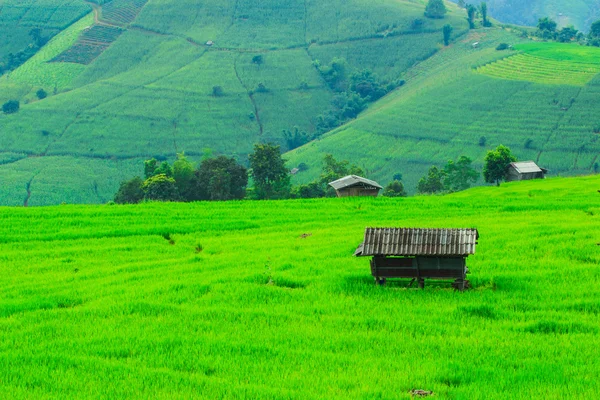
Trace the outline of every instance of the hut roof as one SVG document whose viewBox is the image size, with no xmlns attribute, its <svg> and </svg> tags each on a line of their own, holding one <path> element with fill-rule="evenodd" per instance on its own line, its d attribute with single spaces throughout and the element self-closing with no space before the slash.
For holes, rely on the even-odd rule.
<svg viewBox="0 0 600 400">
<path fill-rule="evenodd" d="M 353 175 L 349 175 L 329 183 L 330 186 L 337 190 L 354 186 L 362 185 L 365 186 L 372 186 L 379 189 L 383 188 L 377 182 L 359 176 Z"/>
<path fill-rule="evenodd" d="M 543 170 L 539 167 L 537 165 L 534 161 L 525 161 L 521 162 L 514 162 L 510 164 L 518 173 L 534 173 L 543 172 Z"/>
<path fill-rule="evenodd" d="M 475 253 L 475 246 L 479 237 L 477 229 L 432 229 L 410 228 L 366 228 L 363 242 L 354 253 L 355 256 L 373 256 L 377 255 L 394 256 L 465 256 Z"/>
</svg>

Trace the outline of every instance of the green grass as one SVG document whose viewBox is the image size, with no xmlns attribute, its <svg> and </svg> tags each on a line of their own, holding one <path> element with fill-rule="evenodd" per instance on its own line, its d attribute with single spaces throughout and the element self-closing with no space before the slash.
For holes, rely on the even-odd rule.
<svg viewBox="0 0 600 400">
<path fill-rule="evenodd" d="M 134 206 L 63 206 L 44 208 L 0 208 L 0 327 L 0 396 L 14 398 L 116 398 L 126 397 L 179 398 L 409 399 L 411 389 L 433 390 L 436 398 L 507 399 L 594 397 L 600 390 L 598 376 L 600 293 L 597 288 L 600 277 L 600 177 L 596 176 L 515 183 L 475 189 L 445 197 L 323 199 L 302 201 L 145 204 Z M 406 289 L 408 281 L 395 281 L 382 288 L 374 285 L 366 258 L 351 257 L 367 226 L 476 227 L 481 235 L 476 253 L 467 260 L 473 289 L 462 293 L 451 289 L 449 283 L 426 282 L 426 290 Z"/>
<path fill-rule="evenodd" d="M 5 76 L 0 81 L 0 85 L 9 84 L 18 84 L 34 88 L 43 87 L 50 93 L 55 90 L 63 90 L 69 87 L 72 80 L 83 70 L 82 66 L 74 64 L 58 63 L 49 62 L 73 45 L 84 30 L 93 23 L 93 15 L 89 14 L 56 36 L 44 47 L 23 65 L 16 70 Z"/>
<path fill-rule="evenodd" d="M 584 86 L 600 72 L 600 49 L 575 45 L 555 43 L 523 43 L 515 46 L 515 50 L 521 51 L 522 53 L 477 68 L 477 72 L 497 78 L 527 81 L 546 84 Z"/>
<path fill-rule="evenodd" d="M 10 75 L 3 84 L 22 104 L 18 114 L 0 116 L 0 152 L 29 154 L 28 159 L 0 166 L 11 177 L 8 185 L 22 188 L 31 180 L 15 169 L 35 170 L 35 157 L 48 157 L 47 169 L 52 170 L 57 160 L 101 160 L 106 167 L 105 186 L 116 189 L 114 171 L 119 170 L 117 160 L 146 158 L 156 156 L 173 159 L 178 151 L 199 156 L 205 148 L 211 148 L 215 154 L 235 155 L 244 163 L 255 142 L 270 141 L 286 146 L 281 131 L 296 126 L 310 133 L 315 132 L 317 116 L 329 109 L 335 93 L 327 86 L 314 64 L 317 59 L 326 64 L 336 56 L 348 59 L 349 74 L 369 67 L 385 80 L 395 80 L 410 67 L 437 51 L 443 23 L 452 23 L 457 34 L 464 33 L 467 25 L 461 13 L 453 6 L 444 21 L 427 21 L 421 32 L 410 31 L 412 20 L 422 17 L 424 4 L 407 1 L 363 0 L 321 2 L 294 0 L 245 1 L 221 0 L 208 3 L 198 0 L 155 0 L 147 1 L 114 0 L 110 2 L 98 1 L 100 22 L 119 25 L 123 32 L 117 37 L 95 25 L 89 30 L 82 29 L 92 24 L 92 14 L 61 33 L 32 60 Z M 56 204 L 57 199 L 68 202 L 98 202 L 103 198 L 76 184 L 59 189 L 41 186 L 32 180 L 32 198 L 44 199 L 41 204 Z M 71 176 L 83 176 L 86 172 L 84 163 L 74 162 Z M 43 86 L 51 96 L 36 102 L 35 91 Z M 66 62 L 46 63 L 57 56 L 87 65 Z M 212 96 L 213 86 L 222 86 L 224 96 Z M 265 62 L 259 66 L 252 62 L 252 57 L 261 54 Z M 268 88 L 266 93 L 254 92 L 261 82 Z M 123 10 L 136 11 L 135 19 L 129 18 Z M 22 200 L 22 195 L 8 201 L 12 205 Z M 215 41 L 212 47 L 205 46 L 207 40 Z"/>
<path fill-rule="evenodd" d="M 587 83 L 567 84 L 575 75 L 571 69 L 581 64 L 571 61 L 555 61 L 535 56 L 544 48 L 539 45 L 522 48 L 532 51 L 532 55 L 497 51 L 495 47 L 501 42 L 514 43 L 520 49 L 517 38 L 505 30 L 474 31 L 457 43 L 436 54 L 405 73 L 406 85 L 372 106 L 354 121 L 329 133 L 319 140 L 286 154 L 289 166 L 294 167 L 304 161 L 310 169 L 293 177 L 296 182 L 307 182 L 319 175 L 324 154 L 331 153 L 338 159 L 347 159 L 363 167 L 369 177 L 384 185 L 391 181 L 394 174 L 402 173 L 405 186 L 414 193 L 418 180 L 425 175 L 430 165 L 444 166 L 448 160 L 464 155 L 473 159 L 477 168 L 481 171 L 485 153 L 500 144 L 508 145 L 520 160 L 534 160 L 554 174 L 579 174 L 593 172 L 600 150 L 596 112 L 600 75 L 584 74 Z M 475 72 L 477 67 L 487 65 L 491 67 L 521 57 L 539 59 L 549 63 L 569 63 L 568 73 L 561 74 L 562 81 L 550 84 L 531 81 L 532 73 L 524 80 L 515 80 L 516 73 L 505 74 L 509 79 L 499 79 Z M 596 68 L 585 50 L 581 60 Z M 487 143 L 480 145 L 480 137 L 485 137 Z M 473 48 L 472 43 L 478 41 L 480 47 Z M 579 48 L 566 46 L 568 50 Z M 556 71 L 549 70 L 550 77 Z"/>
</svg>

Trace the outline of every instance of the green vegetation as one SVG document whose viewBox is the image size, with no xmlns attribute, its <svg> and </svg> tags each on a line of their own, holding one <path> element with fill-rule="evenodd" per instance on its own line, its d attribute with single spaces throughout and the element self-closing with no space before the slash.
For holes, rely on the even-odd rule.
<svg viewBox="0 0 600 400">
<path fill-rule="evenodd" d="M 580 174 L 593 172 L 600 153 L 597 112 L 600 96 L 600 68 L 597 48 L 557 43 L 533 43 L 518 37 L 508 30 L 492 28 L 484 30 L 471 30 L 468 35 L 406 72 L 402 77 L 407 83 L 371 106 L 356 119 L 285 155 L 291 168 L 303 163 L 309 167 L 306 171 L 296 174 L 293 179 L 294 183 L 308 183 L 318 177 L 318 167 L 324 154 L 330 154 L 339 159 L 351 160 L 368 172 L 368 178 L 381 182 L 390 182 L 397 171 L 403 171 L 403 183 L 408 193 L 414 193 L 420 178 L 424 176 L 431 165 L 442 167 L 447 161 L 463 155 L 473 160 L 473 167 L 481 171 L 486 152 L 502 144 L 507 145 L 520 160 L 531 160 L 555 174 Z M 494 77 L 481 73 L 497 64 L 508 64 L 520 60 L 530 60 L 527 68 L 513 68 Z M 508 43 L 514 47 L 501 52 L 495 50 L 500 43 Z M 539 64 L 545 64 L 545 75 L 541 75 L 532 68 Z"/>
<path fill-rule="evenodd" d="M 557 43 L 547 44 L 526 44 L 515 46 L 515 49 L 522 53 L 477 68 L 477 72 L 491 76 L 506 79 L 521 80 L 547 84 L 584 86 L 594 78 L 600 71 L 600 49 L 593 47 L 583 47 L 575 44 L 571 45 L 561 45 Z"/>
<path fill-rule="evenodd" d="M 410 399 L 409 390 L 433 390 L 436 399 L 453 399 L 594 398 L 600 391 L 600 368 L 599 304 L 600 176 L 502 184 L 439 197 L 337 199 L 112 206 L 61 206 L 42 208 L 0 208 L 0 274 L 0 347 L 0 396 L 4 398 L 184 398 L 337 399 L 360 398 Z M 390 281 L 383 287 L 373 284 L 368 259 L 351 257 L 367 226 L 477 227 L 480 237 L 476 254 L 468 258 L 472 290 L 456 293 L 449 284 L 426 281 L 425 290 L 407 289 L 408 280 Z"/>
<path fill-rule="evenodd" d="M 517 158 L 513 155 L 508 147 L 500 145 L 494 150 L 487 153 L 484 160 L 483 175 L 486 182 L 491 183 L 495 183 L 499 186 L 501 181 L 505 179 L 508 172 L 510 164 L 517 161 Z"/>
<path fill-rule="evenodd" d="M 209 3 L 198 0 L 130 0 L 94 1 L 93 9 L 81 0 L 87 14 L 56 36 L 25 64 L 0 79 L 0 103 L 16 98 L 23 104 L 18 115 L 0 115 L 0 154 L 26 154 L 30 156 L 0 166 L 0 171 L 10 189 L 0 193 L 0 204 L 41 204 L 82 201 L 97 202 L 110 200 L 118 188 L 120 178 L 141 175 L 142 161 L 153 157 L 172 162 L 183 148 L 195 162 L 208 147 L 218 154 L 237 157 L 247 166 L 247 157 L 255 143 L 276 143 L 287 149 L 287 143 L 281 132 L 297 128 L 312 138 L 356 115 L 401 82 L 400 75 L 439 50 L 444 23 L 454 26 L 453 41 L 465 32 L 467 23 L 456 7 L 449 5 L 443 20 L 423 18 L 425 5 L 406 0 L 397 1 L 381 0 L 334 2 L 291 0 L 244 1 L 224 0 Z M 330 66 L 335 58 L 345 60 L 349 91 L 354 84 L 359 97 L 336 92 L 324 80 L 317 66 Z M 73 169 L 64 179 L 62 190 L 54 189 L 52 170 L 62 170 L 70 164 Z M 98 166 L 97 185 L 90 190 L 84 178 L 88 163 Z M 35 93 L 42 87 L 49 96 L 40 102 Z M 333 120 L 322 125 L 320 117 L 325 121 L 333 114 Z M 44 7 L 40 0 L 33 7 Z M 362 80 L 350 81 L 355 75 Z"/>
</svg>

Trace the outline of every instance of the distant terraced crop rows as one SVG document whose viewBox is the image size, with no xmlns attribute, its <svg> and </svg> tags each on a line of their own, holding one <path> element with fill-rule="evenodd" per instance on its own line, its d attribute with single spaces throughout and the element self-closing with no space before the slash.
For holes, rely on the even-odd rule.
<svg viewBox="0 0 600 400">
<path fill-rule="evenodd" d="M 148 1 L 146 0 L 114 0 L 102 6 L 102 20 L 121 25 L 129 24 L 134 21 L 138 14 Z"/>
<path fill-rule="evenodd" d="M 591 80 L 596 74 L 600 72 L 600 66 L 592 63 L 586 63 L 574 62 L 566 60 L 556 60 L 539 57 L 525 53 L 511 56 L 476 69 L 477 72 L 488 76 L 505 79 L 528 81 L 538 83 L 583 86 Z"/>
<path fill-rule="evenodd" d="M 85 65 L 89 64 L 107 49 L 122 33 L 122 29 L 116 27 L 99 25 L 95 25 L 90 28 L 86 29 L 76 43 L 71 47 L 56 57 L 52 62 L 63 62 L 76 63 Z"/>
</svg>

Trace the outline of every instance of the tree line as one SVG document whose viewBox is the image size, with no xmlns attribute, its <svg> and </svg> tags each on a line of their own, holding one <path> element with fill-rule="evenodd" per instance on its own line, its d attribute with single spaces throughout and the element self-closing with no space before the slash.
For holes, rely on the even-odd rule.
<svg viewBox="0 0 600 400">
<path fill-rule="evenodd" d="M 271 144 L 256 144 L 249 158 L 249 170 L 232 157 L 221 156 L 204 158 L 196 167 L 183 153 L 177 155 L 177 159 L 171 164 L 166 161 L 160 162 L 154 158 L 144 161 L 144 178 L 138 176 L 122 182 L 114 198 L 114 203 L 125 204 L 132 204 L 144 201 L 217 201 L 221 200 L 307 198 L 335 197 L 336 193 L 329 183 L 348 175 L 364 176 L 365 172 L 362 168 L 345 160 L 338 161 L 330 154 L 324 155 L 321 173 L 318 178 L 309 183 L 292 186 L 290 176 L 281 152 L 280 146 Z M 432 166 L 426 175 L 421 178 L 417 185 L 417 194 L 434 194 L 455 192 L 467 189 L 478 180 L 480 175 L 472 165 L 472 160 L 464 155 L 454 160 L 449 160 L 443 168 Z M 501 145 L 485 154 L 483 173 L 485 182 L 498 184 L 505 179 L 510 163 L 516 160 L 508 147 Z M 392 197 L 402 197 L 407 196 L 402 180 L 402 174 L 397 173 L 383 191 L 383 196 Z M 301 164 L 297 170 L 303 170 L 309 167 Z M 253 185 L 248 189 L 250 177 Z"/>
</svg>

